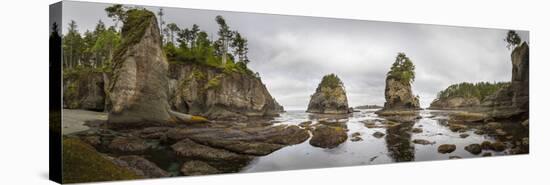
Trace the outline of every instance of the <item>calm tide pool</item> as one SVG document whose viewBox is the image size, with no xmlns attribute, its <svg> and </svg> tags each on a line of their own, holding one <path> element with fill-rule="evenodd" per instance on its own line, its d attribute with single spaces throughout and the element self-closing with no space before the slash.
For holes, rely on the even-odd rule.
<svg viewBox="0 0 550 185">
<path fill-rule="evenodd" d="M 309 140 L 299 144 L 283 148 L 266 156 L 256 158 L 240 172 L 253 172 L 333 167 L 378 164 L 411 161 L 424 161 L 448 159 L 452 156 L 463 158 L 481 157 L 481 154 L 473 155 L 463 148 L 470 144 L 478 144 L 484 141 L 495 141 L 492 137 L 485 135 L 478 135 L 471 129 L 461 133 L 452 131 L 448 128 L 446 123 L 448 111 L 424 110 L 420 111 L 421 118 L 413 124 L 404 124 L 396 128 L 367 128 L 362 121 L 369 120 L 384 120 L 374 113 L 377 109 L 365 109 L 344 117 L 328 117 L 328 119 L 337 119 L 346 123 L 348 138 L 345 142 L 334 148 L 330 149 L 320 148 L 310 145 Z M 326 116 L 311 114 L 301 111 L 288 111 L 275 118 L 276 124 L 282 124 L 297 125 L 302 122 L 311 121 L 315 124 L 321 119 L 327 119 Z M 456 144 L 456 150 L 447 154 L 438 153 L 437 149 L 440 144 Z M 436 143 L 425 145 L 412 143 L 413 139 L 423 139 Z M 354 142 L 350 140 L 353 133 L 359 133 L 363 140 Z M 377 131 L 385 133 L 385 137 L 377 138 L 372 135 Z M 489 152 L 493 155 L 504 155 L 506 151 L 502 152 L 486 151 L 482 153 Z M 418 133 L 412 132 L 412 128 L 420 128 L 424 131 Z M 467 138 L 461 138 L 459 134 L 469 134 Z"/>
</svg>

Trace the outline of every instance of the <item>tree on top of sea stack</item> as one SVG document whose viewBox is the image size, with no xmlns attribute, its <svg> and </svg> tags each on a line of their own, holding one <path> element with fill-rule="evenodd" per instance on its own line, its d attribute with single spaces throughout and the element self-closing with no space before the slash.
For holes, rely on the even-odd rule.
<svg viewBox="0 0 550 185">
<path fill-rule="evenodd" d="M 384 110 L 393 109 L 418 109 L 420 108 L 418 96 L 413 95 L 411 85 L 415 78 L 415 66 L 405 53 L 398 53 L 398 54 L 390 70 L 387 74 L 386 80 L 385 95 L 385 99 Z"/>
<path fill-rule="evenodd" d="M 337 75 L 334 74 L 324 75 L 321 82 L 318 86 L 315 93 L 311 97 L 308 107 L 307 112 L 313 113 L 332 114 L 344 114 L 349 113 L 348 103 L 345 88 L 342 82 Z"/>
</svg>

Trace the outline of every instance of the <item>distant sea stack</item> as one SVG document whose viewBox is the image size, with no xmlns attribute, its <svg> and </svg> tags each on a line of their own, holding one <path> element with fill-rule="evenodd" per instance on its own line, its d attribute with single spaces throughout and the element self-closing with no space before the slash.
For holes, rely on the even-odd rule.
<svg viewBox="0 0 550 185">
<path fill-rule="evenodd" d="M 324 75 L 321 82 L 318 86 L 314 94 L 312 95 L 306 112 L 312 113 L 329 114 L 346 114 L 350 112 L 348 105 L 347 97 L 344 85 L 337 75 L 334 74 Z"/>
<path fill-rule="evenodd" d="M 121 32 L 122 39 L 121 44 L 115 52 L 113 63 L 113 71 L 108 95 L 112 104 L 108 120 L 111 123 L 141 123 L 146 122 L 165 123 L 172 120 L 169 113 L 168 94 L 168 63 L 163 53 L 161 46 L 161 38 L 155 14 L 144 9 L 132 9 L 127 12 L 127 17 L 124 22 Z"/>
<path fill-rule="evenodd" d="M 245 120 L 251 117 L 275 116 L 284 111 L 283 107 L 273 98 L 259 77 L 250 74 L 234 72 L 224 72 L 224 70 L 219 68 L 196 64 L 182 64 L 174 63 L 169 66 L 170 90 L 170 104 L 173 110 L 185 113 L 204 116 L 209 119 L 228 120 Z"/>
<path fill-rule="evenodd" d="M 522 119 L 527 119 L 529 115 L 529 46 L 525 41 L 522 44 L 514 49 L 511 55 L 512 63 L 512 78 L 509 86 L 501 89 L 492 95 L 486 98 L 486 100 L 482 102 L 482 106 L 489 108 L 489 115 L 496 118 L 509 118 L 514 117 Z"/>
<path fill-rule="evenodd" d="M 420 109 L 419 98 L 413 94 L 411 87 L 411 83 L 414 81 L 415 75 L 414 69 L 415 67 L 411 60 L 403 53 L 399 53 L 396 59 L 387 75 L 386 79 L 385 94 L 385 102 L 383 110 L 411 110 Z"/>
</svg>

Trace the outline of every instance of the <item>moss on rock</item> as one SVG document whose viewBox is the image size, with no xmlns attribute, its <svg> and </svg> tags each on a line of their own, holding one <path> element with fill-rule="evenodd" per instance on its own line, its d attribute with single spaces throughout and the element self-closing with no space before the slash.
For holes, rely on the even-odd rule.
<svg viewBox="0 0 550 185">
<path fill-rule="evenodd" d="M 101 181 L 124 180 L 137 179 L 144 178 L 127 169 L 118 166 L 111 161 L 107 159 L 99 153 L 91 146 L 76 138 L 63 138 L 63 159 L 62 164 L 63 168 L 63 183 L 73 183 L 86 182 Z"/>
</svg>

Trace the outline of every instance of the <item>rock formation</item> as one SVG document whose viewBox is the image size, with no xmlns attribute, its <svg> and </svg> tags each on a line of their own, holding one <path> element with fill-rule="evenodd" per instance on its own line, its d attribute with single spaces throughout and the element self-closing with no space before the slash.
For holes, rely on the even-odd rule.
<svg viewBox="0 0 550 185">
<path fill-rule="evenodd" d="M 452 98 L 438 99 L 434 100 L 430 105 L 429 109 L 459 109 L 466 108 L 477 107 L 480 105 L 480 101 L 478 98 L 472 97 L 467 97 L 469 98 L 463 97 L 450 97 Z"/>
<path fill-rule="evenodd" d="M 103 111 L 105 108 L 106 95 L 104 89 L 106 79 L 104 74 L 99 72 L 85 71 L 81 71 L 64 74 L 63 83 L 63 98 L 64 108 L 75 109 L 84 109 L 98 111 Z"/>
<path fill-rule="evenodd" d="M 315 92 L 311 97 L 307 110 L 307 112 L 311 113 L 332 114 L 345 114 L 350 112 L 349 108 L 345 89 L 343 84 L 337 76 L 333 74 L 329 74 L 324 76 L 321 82 L 318 86 Z"/>
<path fill-rule="evenodd" d="M 420 107 L 419 100 L 417 96 L 413 95 L 413 94 L 410 82 L 403 82 L 395 79 L 390 76 L 386 77 L 385 96 L 386 101 L 384 105 L 384 110 L 419 109 Z"/>
<path fill-rule="evenodd" d="M 501 89 L 494 94 L 488 97 L 482 102 L 482 106 L 489 108 L 489 115 L 496 118 L 504 118 L 517 117 L 523 119 L 528 118 L 529 108 L 529 48 L 528 44 L 524 42 L 524 43 L 514 49 L 511 55 L 512 61 L 512 75 L 511 84 L 507 87 Z"/>
<path fill-rule="evenodd" d="M 121 46 L 116 50 L 113 62 L 113 72 L 109 92 L 109 97 L 112 103 L 112 108 L 109 114 L 109 123 L 125 123 L 148 122 L 166 123 L 172 121 L 169 111 L 168 96 L 168 64 L 162 51 L 161 44 L 160 33 L 154 13 L 143 9 L 132 9 L 127 12 L 128 18 L 124 21 L 124 25 L 121 32 L 122 36 Z"/>
<path fill-rule="evenodd" d="M 201 115 L 213 119 L 229 119 L 244 120 L 251 116 L 275 116 L 284 110 L 270 94 L 260 78 L 252 75 L 233 72 L 225 72 L 221 69 L 202 65 L 192 64 L 170 64 L 169 72 L 170 80 L 169 87 L 170 85 L 170 106 L 175 110 L 186 113 Z"/>
</svg>

